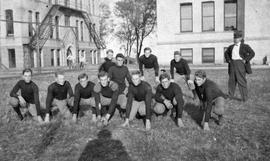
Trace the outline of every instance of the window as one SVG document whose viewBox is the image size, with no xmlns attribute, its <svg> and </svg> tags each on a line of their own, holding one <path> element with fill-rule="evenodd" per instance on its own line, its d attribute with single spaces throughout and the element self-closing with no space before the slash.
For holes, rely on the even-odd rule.
<svg viewBox="0 0 270 161">
<path fill-rule="evenodd" d="M 202 51 L 202 63 L 215 63 L 215 55 L 214 57 L 215 53 L 215 49 L 213 48 L 203 48 Z"/>
<path fill-rule="evenodd" d="M 186 60 L 188 63 L 192 64 L 193 62 L 193 50 L 190 48 L 186 49 L 180 49 L 180 51 L 182 58 Z"/>
<path fill-rule="evenodd" d="M 65 0 L 64 3 L 65 6 L 69 6 L 70 5 L 70 1 L 69 0 Z"/>
<path fill-rule="evenodd" d="M 80 9 L 82 9 L 82 0 L 80 0 Z"/>
<path fill-rule="evenodd" d="M 35 15 L 36 21 L 37 26 L 38 25 L 40 21 L 40 13 L 38 12 L 37 11 Z"/>
<path fill-rule="evenodd" d="M 51 4 L 52 4 L 52 0 L 48 0 L 48 3 Z"/>
<path fill-rule="evenodd" d="M 75 0 L 75 7 L 77 10 L 78 4 L 78 0 Z"/>
<path fill-rule="evenodd" d="M 214 31 L 215 29 L 214 20 L 215 16 L 214 11 L 214 2 L 202 2 L 202 31 Z"/>
<path fill-rule="evenodd" d="M 56 39 L 59 39 L 59 16 L 55 16 L 55 20 L 56 32 Z"/>
<path fill-rule="evenodd" d="M 94 16 L 95 12 L 95 2 L 96 1 L 92 0 L 92 13 Z"/>
<path fill-rule="evenodd" d="M 53 17 L 51 14 L 49 17 L 50 31 L 50 37 L 52 40 L 53 36 L 53 31 L 54 33 L 53 24 Z"/>
<path fill-rule="evenodd" d="M 226 31 L 233 30 L 237 30 L 237 0 L 225 0 L 224 3 L 224 30 Z"/>
<path fill-rule="evenodd" d="M 79 22 L 80 21 L 76 20 L 76 30 L 75 28 L 76 32 L 76 37 L 79 38 Z"/>
<path fill-rule="evenodd" d="M 60 49 L 58 49 L 56 50 L 57 54 L 56 52 L 57 56 L 56 54 L 57 60 L 57 66 L 60 66 Z"/>
<path fill-rule="evenodd" d="M 58 4 L 58 0 L 55 0 L 55 4 Z"/>
<path fill-rule="evenodd" d="M 33 36 L 33 31 L 32 18 L 32 12 L 30 9 L 28 12 L 28 22 L 29 20 L 28 29 L 28 33 L 30 34 L 28 34 L 30 37 Z"/>
<path fill-rule="evenodd" d="M 51 66 L 54 66 L 54 49 L 51 49 Z"/>
<path fill-rule="evenodd" d="M 193 25 L 192 22 L 192 3 L 183 3 L 185 4 L 180 4 L 180 31 L 183 32 L 192 32 Z"/>
<path fill-rule="evenodd" d="M 7 22 L 6 20 L 6 28 L 7 36 L 14 35 L 14 31 L 13 18 L 13 10 L 7 9 L 9 10 L 5 10 L 6 18 Z"/>
<path fill-rule="evenodd" d="M 65 15 L 65 26 L 70 26 L 70 17 L 67 15 Z"/>
<path fill-rule="evenodd" d="M 9 63 L 9 68 L 15 68 L 16 66 L 16 62 L 15 49 L 8 49 Z"/>
<path fill-rule="evenodd" d="M 83 28 L 84 30 L 83 25 L 83 21 L 81 21 L 81 41 L 83 41 Z"/>
</svg>

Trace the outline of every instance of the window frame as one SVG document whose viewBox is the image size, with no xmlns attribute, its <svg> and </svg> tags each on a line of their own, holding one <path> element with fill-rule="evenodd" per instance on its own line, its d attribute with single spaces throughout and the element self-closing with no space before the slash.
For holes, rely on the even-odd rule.
<svg viewBox="0 0 270 161">
<path fill-rule="evenodd" d="M 237 30 L 238 26 L 237 23 L 238 25 L 238 4 L 237 6 L 238 0 L 236 0 L 236 18 L 235 16 L 236 20 L 236 24 L 235 29 L 231 30 L 232 29 L 226 29 L 225 22 L 226 16 L 225 18 L 226 13 L 225 12 L 225 8 L 226 0 L 224 0 L 224 31 L 232 31 Z"/>
<path fill-rule="evenodd" d="M 194 59 L 193 54 L 193 48 L 180 48 L 180 53 L 182 58 L 186 60 L 188 63 L 189 64 L 193 64 L 193 59 L 194 61 L 193 57 Z M 191 50 L 191 62 L 190 62 L 186 59 L 185 58 L 184 56 L 183 58 L 182 51 L 185 50 Z"/>
<path fill-rule="evenodd" d="M 193 32 L 193 4 L 190 2 L 186 3 L 180 3 L 180 32 L 184 32 L 182 33 L 189 32 Z M 184 6 L 189 6 L 190 4 L 191 7 L 191 30 L 185 31 L 183 31 L 182 26 L 182 20 L 187 20 L 187 19 L 182 19 L 181 14 L 181 7 Z M 189 20 L 190 20 L 189 18 L 188 21 Z"/>
<path fill-rule="evenodd" d="M 202 32 L 211 32 L 215 31 L 215 1 L 205 1 L 201 3 L 201 24 L 202 22 L 201 28 Z M 205 16 L 203 14 L 203 4 L 207 4 L 205 3 L 212 3 L 213 5 L 213 16 L 210 17 L 213 17 L 213 30 L 204 30 L 204 26 L 203 23 L 204 25 L 203 21 Z M 209 17 L 211 16 L 206 16 Z"/>
<path fill-rule="evenodd" d="M 206 48 L 202 48 L 202 56 L 201 54 L 202 58 L 202 64 L 215 64 L 215 48 L 213 47 L 208 47 Z M 204 58 L 203 60 L 204 56 L 204 51 L 203 53 L 204 49 L 213 49 L 213 62 L 204 62 Z"/>
</svg>

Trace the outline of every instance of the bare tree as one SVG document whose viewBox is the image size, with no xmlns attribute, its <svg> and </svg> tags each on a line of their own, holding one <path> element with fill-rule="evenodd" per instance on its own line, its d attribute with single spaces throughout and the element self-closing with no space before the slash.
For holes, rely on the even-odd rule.
<svg viewBox="0 0 270 161">
<path fill-rule="evenodd" d="M 131 32 L 129 33 L 133 35 L 128 38 L 132 39 L 130 38 L 135 38 L 136 46 L 136 53 L 137 61 L 138 61 L 142 48 L 144 39 L 154 30 L 156 23 L 156 0 L 122 0 L 117 2 L 116 1 L 115 11 L 115 15 L 123 19 L 125 19 L 124 23 L 126 24 L 121 26 L 124 27 L 128 27 Z M 131 50 L 132 45 L 129 49 Z"/>
<path fill-rule="evenodd" d="M 101 10 L 100 17 L 100 36 L 103 42 L 104 40 L 105 42 L 105 37 L 110 33 L 114 32 L 114 29 L 115 25 L 112 19 L 111 18 L 111 13 L 110 8 L 107 4 L 103 3 L 101 3 L 99 7 L 100 7 L 100 12 Z"/>
</svg>

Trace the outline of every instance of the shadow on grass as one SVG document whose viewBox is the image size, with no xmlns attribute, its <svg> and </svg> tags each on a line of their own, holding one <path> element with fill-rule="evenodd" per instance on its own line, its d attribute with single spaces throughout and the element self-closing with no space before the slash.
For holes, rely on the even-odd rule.
<svg viewBox="0 0 270 161">
<path fill-rule="evenodd" d="M 112 139 L 112 135 L 110 131 L 106 129 L 102 129 L 98 134 L 98 138 L 94 140 L 88 142 L 80 157 L 77 161 L 130 161 L 132 160 L 126 151 L 125 148 L 120 140 L 114 140 Z"/>
<path fill-rule="evenodd" d="M 203 111 L 198 107 L 200 106 L 197 106 L 191 103 L 186 103 L 184 107 L 184 110 L 188 113 L 186 114 L 190 115 L 193 120 L 201 127 L 202 127 L 201 124 L 201 122 L 203 118 Z"/>
<path fill-rule="evenodd" d="M 35 157 L 36 158 L 40 157 L 41 154 L 43 154 L 47 147 L 52 144 L 54 138 L 58 130 L 61 125 L 62 122 L 60 121 L 58 121 L 54 123 L 50 123 L 46 129 L 46 133 L 45 131 L 42 137 L 41 141 L 42 142 L 37 145 L 36 144 Z"/>
</svg>

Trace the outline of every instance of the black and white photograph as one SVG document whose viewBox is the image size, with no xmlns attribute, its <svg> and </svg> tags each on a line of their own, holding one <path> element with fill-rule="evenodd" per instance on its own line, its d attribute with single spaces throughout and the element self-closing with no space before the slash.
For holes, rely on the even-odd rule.
<svg viewBox="0 0 270 161">
<path fill-rule="evenodd" d="M 270 161 L 270 0 L 0 0 L 0 161 Z"/>
</svg>

